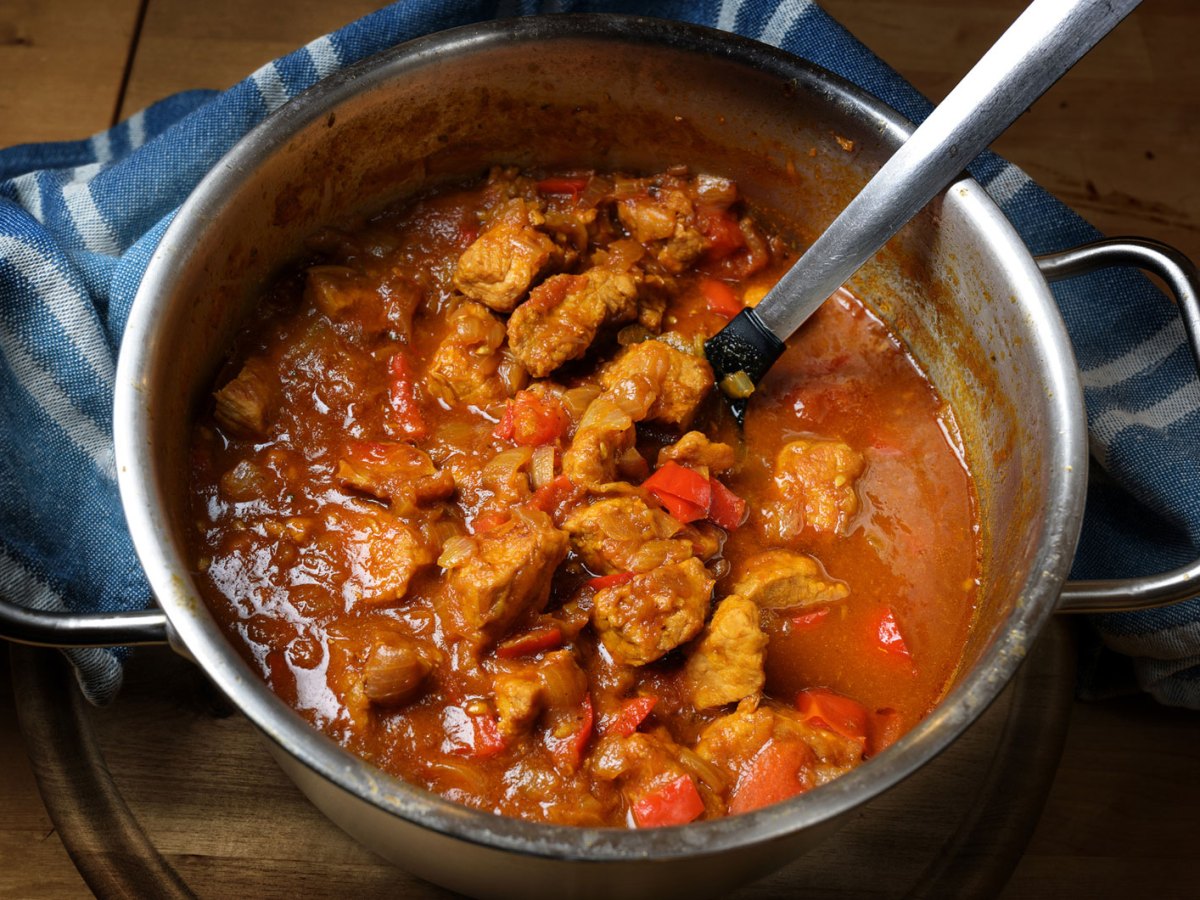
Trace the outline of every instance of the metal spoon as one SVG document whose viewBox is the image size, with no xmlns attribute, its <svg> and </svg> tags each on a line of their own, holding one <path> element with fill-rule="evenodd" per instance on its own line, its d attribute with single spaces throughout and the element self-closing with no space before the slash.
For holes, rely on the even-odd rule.
<svg viewBox="0 0 1200 900">
<path fill-rule="evenodd" d="M 1057 80 L 1138 5 L 1140 0 L 1034 0 L 992 47 L 884 165 L 756 307 L 745 309 L 705 343 L 705 353 L 739 423 L 744 419 L 747 398 L 785 348 L 783 343 L 818 307 L 941 190 L 958 178 L 966 166 Z"/>
</svg>

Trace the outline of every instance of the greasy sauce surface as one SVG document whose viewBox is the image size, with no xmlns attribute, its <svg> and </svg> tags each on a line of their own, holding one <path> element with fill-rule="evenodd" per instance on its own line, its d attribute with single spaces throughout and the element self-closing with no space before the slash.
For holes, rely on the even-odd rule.
<svg viewBox="0 0 1200 900">
<path fill-rule="evenodd" d="M 475 808 L 542 821 L 653 827 L 751 810 L 818 786 L 880 751 L 930 710 L 955 670 L 973 612 L 979 557 L 972 484 L 959 454 L 953 417 L 896 340 L 855 298 L 840 293 L 806 324 L 753 397 L 742 433 L 709 382 L 692 391 L 699 340 L 717 331 L 743 302 L 755 302 L 794 258 L 737 200 L 734 185 L 680 171 L 650 179 L 580 173 L 497 173 L 478 183 L 433 194 L 349 233 L 329 232 L 265 298 L 193 439 L 194 555 L 207 602 L 254 668 L 314 725 L 389 772 Z M 693 430 L 733 451 L 730 465 L 706 451 L 671 465 L 657 454 Z M 603 403 L 618 394 L 636 426 L 605 430 Z M 578 299 L 558 332 L 537 328 Z M 507 255 L 497 274 L 482 252 L 498 247 Z M 584 302 L 601 284 L 611 286 L 603 306 Z M 587 517 L 602 507 L 614 512 L 588 532 Z M 498 283 L 523 267 L 533 272 L 522 284 Z M 576 340 L 576 359 L 557 359 Z"/>
</svg>

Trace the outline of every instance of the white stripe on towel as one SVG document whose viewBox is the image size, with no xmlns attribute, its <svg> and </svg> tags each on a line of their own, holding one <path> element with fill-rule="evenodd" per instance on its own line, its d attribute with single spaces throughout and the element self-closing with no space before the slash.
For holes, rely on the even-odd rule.
<svg viewBox="0 0 1200 900">
<path fill-rule="evenodd" d="M 140 110 L 127 120 L 126 124 L 128 131 L 128 141 L 130 149 L 134 150 L 140 147 L 144 144 L 146 139 L 145 124 L 145 110 Z"/>
<path fill-rule="evenodd" d="M 108 130 L 92 135 L 89 141 L 95 157 L 96 164 L 102 166 L 111 161 L 112 155 L 111 142 Z"/>
<path fill-rule="evenodd" d="M 108 255 L 117 255 L 121 249 L 114 233 L 96 205 L 91 193 L 91 185 L 86 182 L 73 182 L 62 186 L 62 197 L 71 219 L 87 250 Z"/>
<path fill-rule="evenodd" d="M 0 236 L 0 257 L 11 262 L 25 279 L 32 284 L 72 345 L 84 359 L 96 377 L 108 384 L 114 383 L 115 369 L 111 350 L 92 317 L 79 315 L 81 306 L 86 302 L 54 268 L 52 264 L 32 248 L 12 237 Z"/>
<path fill-rule="evenodd" d="M 1157 403 L 1138 411 L 1130 411 L 1119 409 L 1110 410 L 1098 416 L 1091 424 L 1091 430 L 1097 440 L 1106 447 L 1121 432 L 1129 427 L 1141 426 L 1161 430 L 1200 409 L 1200 385 L 1195 380 L 1185 384 Z"/>
<path fill-rule="evenodd" d="M 793 26 L 813 5 L 813 0 L 781 0 L 758 38 L 765 43 L 777 46 L 781 45 Z"/>
<path fill-rule="evenodd" d="M 986 191 L 997 204 L 1003 207 L 1025 186 L 1031 182 L 1031 178 L 1020 168 L 1011 163 L 1006 163 L 1000 173 L 987 184 Z"/>
<path fill-rule="evenodd" d="M 71 399 L 56 382 L 52 375 L 29 354 L 15 334 L 11 332 L 6 323 L 0 322 L 0 348 L 14 374 L 31 397 L 35 398 L 45 414 L 56 424 L 73 444 L 89 458 L 103 477 L 110 481 L 115 481 L 116 475 L 112 444 L 108 435 L 88 416 L 75 407 Z"/>
<path fill-rule="evenodd" d="M 34 219 L 40 222 L 42 221 L 42 202 L 41 189 L 38 178 L 39 172 L 30 172 L 12 179 L 11 183 L 14 187 L 21 204 Z"/>
<path fill-rule="evenodd" d="M 61 610 L 65 608 L 60 596 L 55 591 L 0 547 L 0 584 L 4 585 L 5 598 L 23 607 L 36 610 Z"/>
<path fill-rule="evenodd" d="M 335 72 L 340 68 L 341 63 L 336 50 L 328 35 L 316 39 L 306 45 L 306 50 L 317 73 L 318 79 L 322 79 Z"/>
<path fill-rule="evenodd" d="M 1099 366 L 1083 370 L 1081 374 L 1083 384 L 1090 389 L 1103 389 L 1127 380 L 1159 364 L 1185 345 L 1186 335 L 1180 318 L 1172 318 L 1153 335 L 1121 356 Z"/>
<path fill-rule="evenodd" d="M 275 110 L 289 99 L 288 91 L 273 61 L 262 67 L 251 75 L 269 112 Z"/>
<path fill-rule="evenodd" d="M 722 0 L 721 8 L 718 15 L 717 28 L 726 31 L 733 31 L 744 0 Z"/>
</svg>

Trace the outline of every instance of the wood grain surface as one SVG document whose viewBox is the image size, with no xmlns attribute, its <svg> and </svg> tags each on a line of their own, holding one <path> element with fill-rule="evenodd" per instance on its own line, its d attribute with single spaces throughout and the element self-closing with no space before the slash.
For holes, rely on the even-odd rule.
<svg viewBox="0 0 1200 900">
<path fill-rule="evenodd" d="M 0 144 L 83 137 L 175 89 L 228 86 L 272 58 L 382 4 L 348 0 L 0 0 Z M 1098 49 L 1013 126 L 995 148 L 1109 234 L 1138 233 L 1168 241 L 1200 260 L 1200 53 L 1200 4 L 1194 0 L 1149 0 Z M 1038 826 L 1001 898 L 1025 898 L 1200 897 L 1195 837 L 1200 831 L 1200 714 L 1163 708 L 1141 696 L 1099 703 L 1074 703 L 1064 754 Z M 934 99 L 941 97 L 1024 4 L 1021 0 L 824 0 L 822 4 L 887 61 Z M 17 729 L 6 660 L 0 658 L 0 854 L 0 898 L 85 897 L 87 890 L 56 833 L 41 801 Z M 184 820 L 162 838 L 195 867 L 215 865 L 209 851 L 221 855 L 226 896 L 242 896 L 243 875 L 255 872 L 256 863 L 228 841 L 192 854 L 187 845 L 196 823 Z M 166 810 L 186 783 L 148 779 L 130 786 Z M 170 746 L 142 745 L 148 776 L 163 750 L 186 755 L 191 735 L 183 726 L 169 736 Z M 354 865 L 352 850 L 329 870 L 333 878 Z M 101 716 L 120 715 L 120 702 Z"/>
</svg>

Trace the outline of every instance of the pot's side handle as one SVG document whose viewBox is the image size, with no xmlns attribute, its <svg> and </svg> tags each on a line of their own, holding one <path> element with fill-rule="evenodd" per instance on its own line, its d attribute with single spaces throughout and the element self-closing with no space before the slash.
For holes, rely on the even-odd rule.
<svg viewBox="0 0 1200 900">
<path fill-rule="evenodd" d="M 1064 279 L 1110 266 L 1134 266 L 1154 273 L 1165 281 L 1175 296 L 1196 365 L 1200 371 L 1200 271 L 1183 253 L 1167 245 L 1143 238 L 1115 238 L 1087 244 L 1061 252 L 1038 257 L 1037 262 L 1042 273 L 1049 280 Z M 1082 613 L 1106 613 L 1152 608 L 1188 599 L 1200 595 L 1200 559 L 1180 568 L 1154 575 L 1129 579 L 1069 581 L 1064 587 L 1058 607 L 1059 612 Z"/>
<path fill-rule="evenodd" d="M 0 598 L 0 638 L 30 645 L 60 647 L 101 647 L 169 643 L 167 617 L 159 608 L 127 612 L 82 614 L 29 609 Z"/>
</svg>

